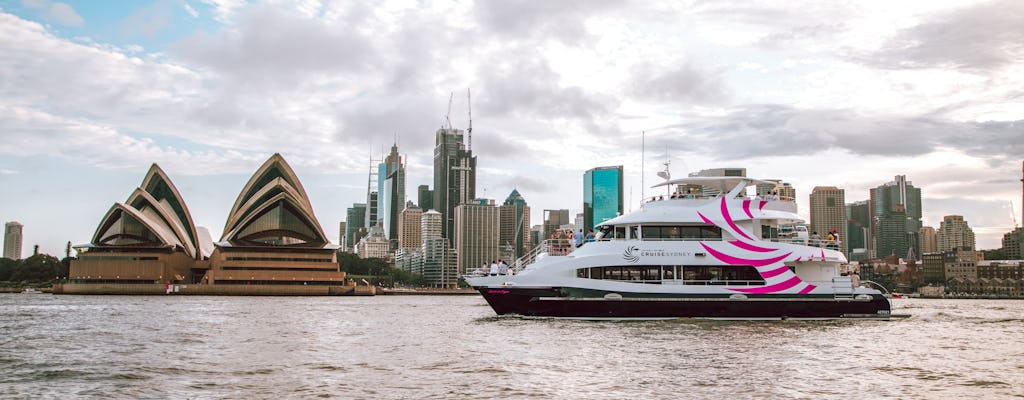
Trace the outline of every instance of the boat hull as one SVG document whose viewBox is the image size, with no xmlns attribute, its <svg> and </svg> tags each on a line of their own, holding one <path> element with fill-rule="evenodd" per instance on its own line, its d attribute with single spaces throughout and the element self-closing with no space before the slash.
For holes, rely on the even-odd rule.
<svg viewBox="0 0 1024 400">
<path fill-rule="evenodd" d="M 864 295 L 857 298 L 837 298 L 833 296 L 795 295 L 729 296 L 713 295 L 651 295 L 640 293 L 619 294 L 610 296 L 580 297 L 566 295 L 575 291 L 570 288 L 507 288 L 477 287 L 479 291 L 498 315 L 587 319 L 653 319 L 692 318 L 755 320 L 768 319 L 836 319 L 847 318 L 870 319 L 889 319 L 891 314 L 890 302 L 881 295 Z"/>
</svg>

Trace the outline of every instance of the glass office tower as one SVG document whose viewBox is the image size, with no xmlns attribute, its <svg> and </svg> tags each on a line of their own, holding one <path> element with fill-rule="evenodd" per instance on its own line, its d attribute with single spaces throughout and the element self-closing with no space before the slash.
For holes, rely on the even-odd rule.
<svg viewBox="0 0 1024 400">
<path fill-rule="evenodd" d="M 586 232 L 596 225 L 620 215 L 623 213 L 623 166 L 609 166 L 595 168 L 584 172 L 584 225 L 582 229 Z"/>
</svg>

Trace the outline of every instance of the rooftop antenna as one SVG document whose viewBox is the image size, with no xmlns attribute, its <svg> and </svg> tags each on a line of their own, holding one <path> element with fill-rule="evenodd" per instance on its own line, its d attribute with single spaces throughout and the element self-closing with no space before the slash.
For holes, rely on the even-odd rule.
<svg viewBox="0 0 1024 400">
<path fill-rule="evenodd" d="M 471 101 L 471 93 L 469 88 L 467 88 L 467 95 L 468 117 L 468 126 L 467 130 L 468 140 L 468 149 L 471 153 L 472 149 L 472 124 Z"/>
<path fill-rule="evenodd" d="M 670 167 L 671 161 L 670 157 L 668 155 L 668 150 L 666 145 L 666 158 L 664 163 L 665 169 L 662 171 L 657 172 L 657 175 L 667 181 L 671 179 Z M 666 195 L 671 197 L 670 185 L 666 185 Z"/>
</svg>

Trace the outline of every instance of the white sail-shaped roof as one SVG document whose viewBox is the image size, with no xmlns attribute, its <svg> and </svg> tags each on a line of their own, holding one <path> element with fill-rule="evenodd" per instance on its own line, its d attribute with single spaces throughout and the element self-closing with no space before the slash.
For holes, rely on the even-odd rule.
<svg viewBox="0 0 1024 400">
<path fill-rule="evenodd" d="M 242 190 L 230 213 L 219 245 L 276 246 L 322 247 L 329 244 L 325 234 L 315 216 L 307 195 L 294 172 L 280 154 L 274 154 L 256 172 Z"/>
</svg>

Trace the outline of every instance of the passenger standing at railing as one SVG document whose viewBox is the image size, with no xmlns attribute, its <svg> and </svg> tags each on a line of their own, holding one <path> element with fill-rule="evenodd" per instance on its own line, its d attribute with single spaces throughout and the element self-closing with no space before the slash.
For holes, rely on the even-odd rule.
<svg viewBox="0 0 1024 400">
<path fill-rule="evenodd" d="M 502 260 L 498 260 L 498 269 L 499 267 L 498 274 L 501 275 L 507 275 L 508 273 L 508 265 Z"/>
<path fill-rule="evenodd" d="M 810 241 L 810 245 L 814 247 L 820 247 L 820 243 L 821 239 L 820 235 L 815 231 L 814 231 L 811 236 Z"/>
<path fill-rule="evenodd" d="M 490 275 L 493 276 L 497 276 L 499 272 L 499 268 L 498 264 L 494 261 L 493 260 L 490 266 Z"/>
<path fill-rule="evenodd" d="M 595 235 L 593 230 L 592 229 L 587 231 L 589 232 L 586 235 L 586 241 L 587 243 L 594 242 L 595 240 Z"/>
<path fill-rule="evenodd" d="M 827 239 L 826 248 L 831 249 L 833 249 L 837 248 L 836 243 L 836 238 L 835 231 L 833 230 L 828 233 Z"/>
<path fill-rule="evenodd" d="M 579 247 L 583 245 L 585 236 L 584 235 L 582 228 L 580 228 L 576 233 L 574 239 L 575 243 L 575 247 Z"/>
</svg>

